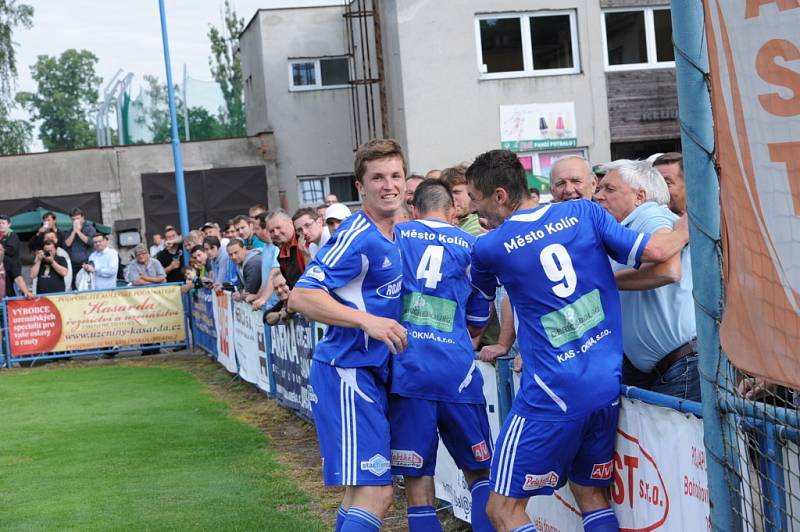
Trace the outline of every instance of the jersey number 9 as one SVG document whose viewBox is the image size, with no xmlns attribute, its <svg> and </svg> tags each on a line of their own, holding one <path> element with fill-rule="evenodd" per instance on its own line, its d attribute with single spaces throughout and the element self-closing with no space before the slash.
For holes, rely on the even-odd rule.
<svg viewBox="0 0 800 532">
<path fill-rule="evenodd" d="M 560 244 L 551 244 L 542 249 L 540 256 L 540 261 L 545 273 L 549 280 L 557 284 L 551 288 L 556 295 L 563 298 L 573 294 L 576 288 L 577 280 L 575 271 L 570 257 L 565 247 Z"/>
</svg>

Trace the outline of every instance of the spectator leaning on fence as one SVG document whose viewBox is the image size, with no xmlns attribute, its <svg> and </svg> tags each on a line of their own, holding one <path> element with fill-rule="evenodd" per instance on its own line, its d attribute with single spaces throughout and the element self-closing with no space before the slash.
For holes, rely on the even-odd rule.
<svg viewBox="0 0 800 532">
<path fill-rule="evenodd" d="M 553 202 L 561 202 L 574 199 L 584 199 L 591 200 L 595 191 L 597 180 L 588 161 L 582 157 L 573 155 L 563 157 L 555 161 L 550 172 L 551 193 L 553 197 Z"/>
<path fill-rule="evenodd" d="M 234 227 L 235 228 L 237 237 L 243 242 L 246 248 L 251 249 L 262 247 L 265 244 L 253 234 L 253 224 L 249 216 L 239 215 L 233 219 Z"/>
<path fill-rule="evenodd" d="M 75 207 L 71 212 L 72 228 L 65 239 L 65 243 L 70 255 L 72 269 L 75 274 L 73 281 L 73 287 L 75 288 L 75 280 L 77 277 L 77 273 L 88 260 L 94 248 L 92 240 L 97 232 L 94 226 L 86 222 L 83 211 Z"/>
<path fill-rule="evenodd" d="M 88 262 L 83 264 L 83 269 L 88 272 L 93 274 L 93 289 L 112 289 L 117 287 L 117 275 L 119 268 L 119 256 L 116 250 L 112 249 L 109 245 L 108 238 L 105 234 L 99 233 L 92 238 L 94 252 L 88 257 Z"/>
<path fill-rule="evenodd" d="M 293 214 L 292 219 L 296 234 L 302 235 L 310 259 L 314 258 L 322 246 L 327 242 L 330 237 L 330 233 L 315 209 L 309 208 L 300 208 Z"/>
<path fill-rule="evenodd" d="M 166 282 L 166 273 L 160 262 L 150 256 L 148 248 L 145 244 L 139 244 L 134 249 L 134 260 L 129 263 L 125 270 L 125 280 L 133 285 L 142 285 L 163 283 Z"/>
<path fill-rule="evenodd" d="M 485 509 L 489 494 L 489 469 L 493 440 L 486 411 L 482 374 L 476 365 L 469 327 L 485 327 L 490 315 L 490 303 L 471 287 L 468 276 L 475 237 L 452 225 L 454 201 L 448 186 L 441 180 L 426 180 L 416 188 L 413 209 L 419 220 L 398 224 L 394 236 L 399 242 L 403 264 L 403 300 L 407 301 L 401 322 L 411 336 L 406 351 L 393 357 L 389 409 L 392 456 L 392 475 L 404 475 L 408 506 L 407 511 L 410 530 L 441 530 L 435 511 L 435 488 L 434 477 L 439 436 L 463 474 L 472 495 L 471 525 L 474 531 L 492 531 Z"/>
<path fill-rule="evenodd" d="M 618 293 L 607 254 L 637 267 L 641 261 L 663 261 L 680 251 L 688 240 L 688 227 L 684 220 L 675 233 L 647 235 L 619 226 L 609 214 L 591 201 L 569 201 L 533 208 L 523 167 L 513 152 L 497 149 L 479 156 L 467 170 L 468 190 L 481 216 L 496 228 L 477 240 L 473 249 L 471 274 L 472 284 L 488 298 L 494 298 L 498 282 L 506 288 L 518 318 L 518 338 L 523 361 L 522 387 L 498 436 L 491 472 L 491 493 L 487 510 L 496 529 L 505 530 L 531 526 L 525 508 L 530 496 L 551 494 L 568 480 L 583 517 L 585 530 L 617 530 L 619 526 L 607 499 L 607 487 L 612 483 L 613 453 L 618 415 L 622 350 Z M 589 307 L 602 309 L 600 322 L 583 319 Z"/>
<path fill-rule="evenodd" d="M 167 276 L 167 282 L 183 282 L 184 278 L 182 271 L 184 262 L 182 250 L 182 238 L 174 226 L 167 226 L 164 231 L 165 239 L 165 248 L 157 254 L 155 258 L 159 261 L 164 268 Z"/>
<path fill-rule="evenodd" d="M 278 256 L 279 252 L 278 248 L 270 242 L 261 247 L 261 286 L 256 297 L 250 300 L 254 311 L 274 303 L 274 288 L 273 284 L 274 274 L 279 272 Z M 255 234 L 261 238 L 266 239 L 270 238 L 267 230 L 269 213 L 265 212 L 261 212 L 257 217 L 255 225 Z"/>
<path fill-rule="evenodd" d="M 21 268 L 17 261 L 5 255 L 5 245 L 0 241 L 0 286 L 4 286 L 5 290 L 5 296 L 9 297 L 13 297 L 17 295 L 17 290 L 26 297 L 32 297 L 33 293 L 29 289 L 22 275 Z"/>
<path fill-rule="evenodd" d="M 36 250 L 34 263 L 31 268 L 30 275 L 32 279 L 36 279 L 36 295 L 51 293 L 64 292 L 66 289 L 65 279 L 68 272 L 66 259 L 57 255 L 55 242 L 44 242 L 42 249 Z"/>
<path fill-rule="evenodd" d="M 700 384 L 697 363 L 695 312 L 692 291 L 691 263 L 689 247 L 682 251 L 661 264 L 644 265 L 640 270 L 633 270 L 618 263 L 612 263 L 620 291 L 623 326 L 622 331 L 625 356 L 622 383 L 694 401 L 700 401 Z M 664 180 L 657 170 L 646 161 L 619 160 L 605 165 L 606 173 L 596 197 L 597 202 L 622 225 L 638 232 L 653 233 L 672 233 L 672 227 L 678 217 L 666 207 L 670 197 Z"/>
<path fill-rule="evenodd" d="M 390 469 L 390 437 L 386 412 L 387 398 L 386 388 L 390 355 L 404 350 L 407 343 L 406 330 L 398 323 L 402 310 L 402 260 L 393 232 L 395 216 L 403 204 L 405 188 L 405 160 L 400 145 L 394 140 L 377 139 L 359 146 L 355 159 L 355 185 L 363 201 L 363 208 L 344 222 L 292 290 L 289 300 L 289 310 L 303 313 L 307 318 L 331 325 L 325 336 L 316 347 L 311 365 L 309 380 L 316 398 L 311 404 L 323 459 L 323 474 L 326 485 L 345 485 L 345 495 L 337 516 L 337 531 L 377 531 L 393 497 Z"/>
<path fill-rule="evenodd" d="M 234 238 L 228 243 L 227 248 L 228 253 L 236 269 L 238 285 L 240 290 L 233 296 L 238 300 L 257 295 L 261 286 L 261 254 L 259 250 L 247 249 L 242 240 L 238 238 Z"/>
<path fill-rule="evenodd" d="M 291 218 L 284 210 L 278 210 L 271 214 L 268 219 L 268 228 L 274 244 L 279 247 L 279 252 L 278 259 L 281 271 L 290 287 L 293 287 L 305 269 L 307 261 L 302 249 L 299 244 Z"/>
</svg>

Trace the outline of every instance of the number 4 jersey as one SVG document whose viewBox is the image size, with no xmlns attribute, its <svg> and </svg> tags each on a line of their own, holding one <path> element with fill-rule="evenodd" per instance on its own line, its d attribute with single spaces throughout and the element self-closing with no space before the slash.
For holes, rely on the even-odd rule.
<svg viewBox="0 0 800 532">
<path fill-rule="evenodd" d="M 518 340 L 523 359 L 523 372 L 521 389 L 513 408 L 524 417 L 558 420 L 582 416 L 613 401 L 619 394 L 622 359 L 621 317 L 618 290 L 610 265 L 609 256 L 618 262 L 637 267 L 650 235 L 632 231 L 620 225 L 599 206 L 586 200 L 574 200 L 516 212 L 500 226 L 477 240 L 473 251 L 472 284 L 488 298 L 493 299 L 498 282 L 506 288 L 514 311 Z"/>
<path fill-rule="evenodd" d="M 433 220 L 417 220 L 398 225 L 395 229 L 396 239 L 400 245 L 403 263 L 403 308 L 402 323 L 408 331 L 408 349 L 392 357 L 392 379 L 391 392 L 406 397 L 443 401 L 480 404 L 484 402 L 481 376 L 475 365 L 475 357 L 467 325 L 481 327 L 488 321 L 491 304 L 471 287 L 468 274 L 475 237 L 449 224 Z"/>
</svg>

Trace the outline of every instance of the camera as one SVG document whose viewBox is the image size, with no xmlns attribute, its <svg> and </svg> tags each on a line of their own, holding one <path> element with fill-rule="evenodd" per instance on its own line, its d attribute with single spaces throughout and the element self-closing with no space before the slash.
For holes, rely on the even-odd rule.
<svg viewBox="0 0 800 532">
<path fill-rule="evenodd" d="M 236 290 L 236 288 L 234 284 L 230 282 L 223 282 L 222 284 L 222 288 L 223 290 L 232 292 Z"/>
</svg>

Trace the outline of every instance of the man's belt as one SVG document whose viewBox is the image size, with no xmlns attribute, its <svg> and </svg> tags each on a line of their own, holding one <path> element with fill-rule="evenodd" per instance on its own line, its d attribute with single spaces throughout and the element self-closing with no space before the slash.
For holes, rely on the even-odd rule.
<svg viewBox="0 0 800 532">
<path fill-rule="evenodd" d="M 676 362 L 696 352 L 696 340 L 694 339 L 677 348 L 669 353 L 656 364 L 655 368 L 658 373 L 662 375 Z"/>
</svg>

